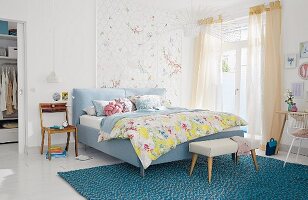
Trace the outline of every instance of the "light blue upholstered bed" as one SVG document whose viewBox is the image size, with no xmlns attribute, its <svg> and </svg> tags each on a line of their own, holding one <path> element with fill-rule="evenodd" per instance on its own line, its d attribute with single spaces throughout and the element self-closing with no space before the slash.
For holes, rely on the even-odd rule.
<svg viewBox="0 0 308 200">
<path fill-rule="evenodd" d="M 141 175 L 144 176 L 144 170 L 142 165 L 134 150 L 130 140 L 126 139 L 115 139 L 101 142 L 97 142 L 99 133 L 99 130 L 91 127 L 85 126 L 80 124 L 80 116 L 86 113 L 82 110 L 85 108 L 92 105 L 92 100 L 112 100 L 116 98 L 126 97 L 136 95 L 159 95 L 164 96 L 167 90 L 160 88 L 137 88 L 101 88 L 99 89 L 73 89 L 73 98 L 72 102 L 73 116 L 73 124 L 78 127 L 79 142 L 103 152 L 109 155 L 140 168 Z M 179 145 L 174 149 L 170 151 L 166 154 L 153 161 L 151 165 L 175 161 L 180 160 L 189 159 L 191 155 L 188 150 L 188 142 Z M 199 138 L 192 141 L 198 141 L 232 137 L 233 136 L 244 136 L 243 130 L 237 130 L 235 131 L 229 131 L 221 132 Z"/>
</svg>

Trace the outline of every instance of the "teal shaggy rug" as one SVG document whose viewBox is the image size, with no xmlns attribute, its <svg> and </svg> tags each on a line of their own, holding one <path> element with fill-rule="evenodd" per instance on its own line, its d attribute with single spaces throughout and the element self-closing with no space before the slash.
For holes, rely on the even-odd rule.
<svg viewBox="0 0 308 200">
<path fill-rule="evenodd" d="M 111 165 L 58 173 L 66 181 L 78 192 L 86 198 L 91 200 L 98 199 L 299 199 L 308 199 L 308 166 L 287 163 L 286 167 L 283 169 L 283 162 L 278 160 L 262 157 L 257 157 L 259 168 L 258 172 L 255 171 L 252 160 L 250 156 L 242 156 L 239 163 L 236 166 L 231 157 L 227 155 L 214 158 L 213 167 L 212 183 L 210 185 L 207 180 L 207 164 L 205 158 L 199 158 L 191 178 L 188 174 L 190 166 L 190 160 L 179 161 L 175 162 L 151 166 L 145 171 L 145 177 L 139 176 L 139 169 L 126 163 Z"/>
</svg>

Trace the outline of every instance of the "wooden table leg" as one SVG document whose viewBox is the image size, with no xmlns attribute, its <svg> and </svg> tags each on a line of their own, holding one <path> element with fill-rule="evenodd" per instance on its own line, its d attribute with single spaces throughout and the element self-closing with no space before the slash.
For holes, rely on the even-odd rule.
<svg viewBox="0 0 308 200">
<path fill-rule="evenodd" d="M 70 136 L 70 132 L 67 132 L 67 141 L 65 150 L 68 151 L 69 149 Z"/>
<path fill-rule="evenodd" d="M 51 160 L 51 154 L 50 152 L 51 148 L 50 150 L 51 146 L 51 135 L 48 131 L 48 159 Z"/>
<path fill-rule="evenodd" d="M 253 160 L 256 171 L 258 171 L 258 166 L 257 162 L 255 149 L 252 149 L 251 151 L 251 155 Z"/>
<path fill-rule="evenodd" d="M 75 154 L 77 158 L 78 155 L 78 137 L 77 128 L 76 128 L 74 133 L 75 143 Z"/>
<path fill-rule="evenodd" d="M 275 152 L 275 154 L 279 154 L 278 153 L 280 147 L 280 144 L 284 129 L 287 117 L 287 114 L 283 114 L 283 124 L 281 128 L 279 137 L 277 142 L 277 146 Z"/>
<path fill-rule="evenodd" d="M 190 176 L 191 176 L 196 163 L 198 156 L 198 154 L 194 153 L 192 156 L 192 161 L 190 171 Z"/>
<path fill-rule="evenodd" d="M 208 182 L 211 183 L 212 174 L 212 170 L 213 158 L 212 157 L 208 157 Z"/>
</svg>

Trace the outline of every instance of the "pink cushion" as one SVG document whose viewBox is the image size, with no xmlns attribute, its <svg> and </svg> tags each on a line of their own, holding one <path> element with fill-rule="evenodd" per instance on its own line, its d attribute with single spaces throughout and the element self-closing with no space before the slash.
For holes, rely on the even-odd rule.
<svg viewBox="0 0 308 200">
<path fill-rule="evenodd" d="M 111 102 L 107 105 L 104 107 L 104 113 L 108 116 L 112 115 L 116 113 L 121 113 L 123 110 L 123 106 L 121 104 L 114 101 Z"/>
<path fill-rule="evenodd" d="M 292 133 L 291 134 L 296 137 L 304 138 L 308 138 L 308 129 L 299 129 L 297 130 Z"/>
</svg>

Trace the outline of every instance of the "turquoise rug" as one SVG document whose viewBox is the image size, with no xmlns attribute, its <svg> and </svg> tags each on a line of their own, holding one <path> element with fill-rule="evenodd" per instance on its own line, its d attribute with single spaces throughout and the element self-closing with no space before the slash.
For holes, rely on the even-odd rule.
<svg viewBox="0 0 308 200">
<path fill-rule="evenodd" d="M 207 168 L 207 164 L 205 158 L 199 158 L 191 178 L 188 174 L 190 166 L 190 160 L 180 161 L 165 164 L 150 166 L 145 172 L 145 177 L 139 176 L 139 169 L 126 163 L 65 172 L 57 173 L 72 186 L 78 192 L 86 198 L 91 200 L 98 199 L 299 199 L 308 199 L 308 166 L 288 163 L 283 169 L 283 162 L 278 160 L 262 157 L 257 157 L 260 171 L 256 172 L 250 156 L 242 156 L 236 166 L 229 155 L 214 158 L 213 167 L 212 183 L 208 185 Z"/>
</svg>

